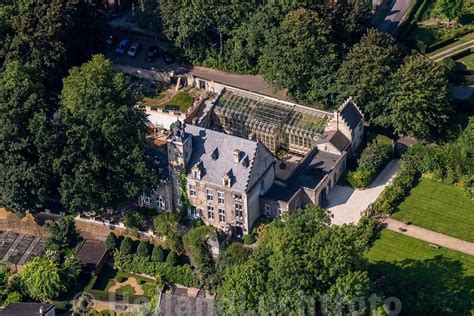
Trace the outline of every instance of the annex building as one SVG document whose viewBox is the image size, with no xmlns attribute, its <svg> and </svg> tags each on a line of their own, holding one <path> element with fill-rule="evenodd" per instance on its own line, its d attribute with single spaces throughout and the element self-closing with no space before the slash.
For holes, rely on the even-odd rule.
<svg viewBox="0 0 474 316">
<path fill-rule="evenodd" d="M 198 78 L 189 77 L 186 84 L 207 91 L 206 97 L 195 104 L 184 122 L 178 120 L 170 126 L 161 148 L 154 146 L 147 152 L 160 172 L 161 180 L 151 194 L 141 196 L 139 203 L 161 210 L 180 210 L 183 205 L 183 194 L 189 202 L 189 215 L 228 232 L 233 232 L 241 235 L 249 232 L 257 218 L 261 216 L 275 217 L 285 212 L 294 212 L 308 204 L 322 204 L 345 170 L 347 157 L 360 145 L 363 135 L 364 117 L 350 97 L 334 112 L 323 111 Z"/>
</svg>

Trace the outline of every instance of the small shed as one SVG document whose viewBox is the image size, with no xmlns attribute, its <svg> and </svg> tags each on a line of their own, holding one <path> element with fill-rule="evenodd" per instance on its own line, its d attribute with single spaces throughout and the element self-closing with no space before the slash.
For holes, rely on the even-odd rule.
<svg viewBox="0 0 474 316">
<path fill-rule="evenodd" d="M 108 256 L 108 252 L 103 241 L 94 240 L 90 239 L 86 239 L 78 252 L 77 257 L 80 260 L 84 267 L 82 273 L 92 276 L 97 275 L 101 270 L 106 261 Z"/>
</svg>

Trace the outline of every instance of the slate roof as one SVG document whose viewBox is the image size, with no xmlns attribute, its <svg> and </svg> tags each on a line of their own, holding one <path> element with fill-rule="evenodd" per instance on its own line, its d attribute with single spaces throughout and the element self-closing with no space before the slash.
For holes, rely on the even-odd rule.
<svg viewBox="0 0 474 316">
<path fill-rule="evenodd" d="M 299 170 L 289 181 L 289 186 L 292 188 L 297 189 L 301 187 L 306 187 L 311 189 L 315 189 L 318 185 L 325 175 L 329 173 L 341 156 L 339 155 L 321 151 L 318 151 L 311 160 L 305 162 L 303 166 Z"/>
<path fill-rule="evenodd" d="M 14 303 L 10 304 L 2 310 L 0 310 L 0 316 L 24 316 L 29 315 L 27 316 L 41 315 L 39 311 L 42 306 L 43 315 L 48 312 L 55 307 L 54 305 L 48 304 L 29 302 L 22 302 L 18 303 Z"/>
<path fill-rule="evenodd" d="M 84 267 L 83 270 L 84 273 L 90 273 L 88 274 L 94 273 L 96 268 L 100 264 L 107 252 L 104 241 L 99 241 L 88 239 L 87 238 L 84 242 L 77 255 L 77 258 L 80 260 Z"/>
<path fill-rule="evenodd" d="M 226 174 L 230 175 L 232 184 L 231 189 L 242 191 L 246 191 L 250 189 L 263 174 L 275 161 L 275 159 L 269 150 L 261 143 L 243 138 L 227 134 L 188 124 L 185 128 L 185 133 L 192 135 L 192 145 L 193 149 L 191 157 L 187 167 L 188 174 L 190 173 L 193 166 L 202 163 L 201 180 L 222 186 L 223 182 L 222 177 Z M 233 153 L 236 149 L 240 151 L 240 161 L 237 165 L 234 161 Z M 219 154 L 215 155 L 216 147 Z"/>
<path fill-rule="evenodd" d="M 340 112 L 341 117 L 346 121 L 351 129 L 355 129 L 355 128 L 363 118 L 362 114 L 360 112 L 357 108 L 356 106 L 350 98 L 346 103 L 342 110 Z"/>
<path fill-rule="evenodd" d="M 148 146 L 145 150 L 145 157 L 147 162 L 153 170 L 157 172 L 161 180 L 165 181 L 169 178 L 168 155 L 167 150 L 161 150 L 152 146 Z"/>
<path fill-rule="evenodd" d="M 332 144 L 334 146 L 341 152 L 342 152 L 346 149 L 350 142 L 350 141 L 342 132 L 338 130 L 339 131 L 329 131 L 323 134 L 319 140 L 318 139 L 318 144 L 323 144 L 328 142 Z"/>
</svg>

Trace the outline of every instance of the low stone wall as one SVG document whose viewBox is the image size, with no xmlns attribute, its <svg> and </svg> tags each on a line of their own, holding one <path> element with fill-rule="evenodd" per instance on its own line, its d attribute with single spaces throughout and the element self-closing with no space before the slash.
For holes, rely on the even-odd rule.
<svg viewBox="0 0 474 316">
<path fill-rule="evenodd" d="M 22 234 L 41 237 L 45 239 L 49 238 L 49 232 L 45 225 L 49 221 L 53 221 L 59 218 L 60 215 L 44 213 L 32 214 L 28 212 L 21 220 L 15 213 L 9 211 L 4 208 L 0 208 L 0 231 L 7 231 Z M 120 225 L 114 225 L 93 220 L 76 217 L 76 226 L 79 233 L 84 239 L 105 240 L 110 232 L 114 232 L 117 236 L 128 236 L 136 239 L 147 240 L 154 244 L 163 244 L 163 239 L 150 232 L 136 232 L 138 231 L 128 229 Z"/>
</svg>

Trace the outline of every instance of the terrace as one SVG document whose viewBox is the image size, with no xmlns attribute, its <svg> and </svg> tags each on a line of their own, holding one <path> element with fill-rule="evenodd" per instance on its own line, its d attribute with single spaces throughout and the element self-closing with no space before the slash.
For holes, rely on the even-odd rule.
<svg viewBox="0 0 474 316">
<path fill-rule="evenodd" d="M 287 148 L 293 152 L 304 154 L 310 150 L 319 136 L 324 130 L 326 122 L 333 114 L 305 107 L 286 102 L 279 101 L 266 97 L 238 90 L 227 88 L 217 100 L 215 103 L 215 111 L 220 123 L 226 132 L 243 137 L 255 136 L 259 140 L 266 145 L 268 149 L 274 153 L 282 146 Z"/>
</svg>

